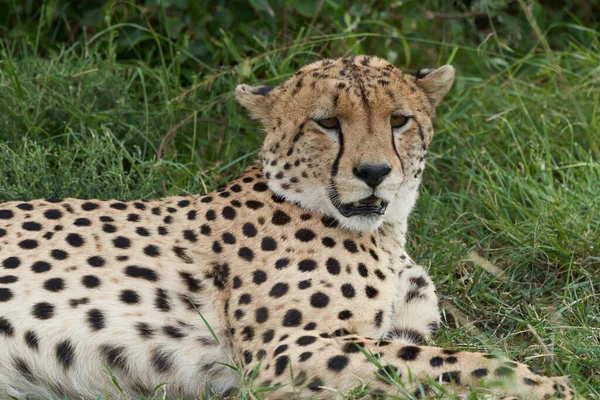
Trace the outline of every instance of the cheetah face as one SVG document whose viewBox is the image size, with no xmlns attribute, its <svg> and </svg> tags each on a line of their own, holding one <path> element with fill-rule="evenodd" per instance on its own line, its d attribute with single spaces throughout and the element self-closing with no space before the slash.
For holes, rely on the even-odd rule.
<svg viewBox="0 0 600 400">
<path fill-rule="evenodd" d="M 393 221 L 395 213 L 408 214 L 413 204 L 424 166 L 425 153 L 433 135 L 432 121 L 435 108 L 451 87 L 454 77 L 454 70 L 450 65 L 433 70 L 421 70 L 416 76 L 403 73 L 387 61 L 374 57 L 363 56 L 321 61 L 305 66 L 283 84 L 277 87 L 239 85 L 236 89 L 237 100 L 249 110 L 251 115 L 263 123 L 266 134 L 259 156 L 268 185 L 277 194 L 306 208 L 334 218 L 343 226 L 359 231 L 375 230 L 385 221 Z"/>
</svg>

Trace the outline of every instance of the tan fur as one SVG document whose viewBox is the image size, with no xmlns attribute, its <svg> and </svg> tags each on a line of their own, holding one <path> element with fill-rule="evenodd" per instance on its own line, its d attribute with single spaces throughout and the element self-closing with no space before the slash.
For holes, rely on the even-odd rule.
<svg viewBox="0 0 600 400">
<path fill-rule="evenodd" d="M 306 66 L 278 88 L 239 86 L 236 91 L 237 100 L 265 125 L 265 139 L 255 164 L 223 189 L 201 196 L 173 197 L 147 202 L 128 202 L 72 199 L 6 203 L 0 205 L 0 398 L 43 398 L 49 395 L 94 398 L 107 393 L 113 398 L 150 395 L 154 387 L 165 382 L 163 390 L 168 397 L 199 398 L 204 392 L 225 395 L 241 385 L 276 388 L 264 393 L 267 398 L 311 397 L 328 398 L 352 389 L 366 384 L 368 392 L 397 394 L 393 379 L 415 396 L 434 391 L 432 381 L 463 395 L 473 386 L 501 381 L 489 393 L 527 398 L 573 398 L 565 379 L 538 376 L 523 365 L 489 355 L 424 346 L 440 323 L 435 287 L 424 268 L 415 264 L 405 252 L 406 219 L 416 200 L 427 149 L 432 138 L 434 109 L 451 87 L 455 71 L 448 66 L 414 75 L 405 74 L 382 59 L 367 56 L 321 61 Z M 389 203 L 384 215 L 366 214 L 344 217 L 338 207 L 373 196 Z M 390 165 L 390 173 L 375 187 L 356 177 L 355 169 L 366 163 Z M 411 116 L 404 128 L 391 129 L 391 115 Z M 317 121 L 335 117 L 340 121 L 338 130 L 324 129 Z M 112 383 L 104 367 L 110 368 L 123 393 Z M 240 374 L 226 365 L 240 364 Z M 376 362 L 369 361 L 363 352 L 371 353 Z"/>
</svg>

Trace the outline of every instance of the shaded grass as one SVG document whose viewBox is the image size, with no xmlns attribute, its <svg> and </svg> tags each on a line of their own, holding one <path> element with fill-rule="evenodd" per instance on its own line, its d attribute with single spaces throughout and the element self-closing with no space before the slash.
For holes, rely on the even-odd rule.
<svg viewBox="0 0 600 400">
<path fill-rule="evenodd" d="M 478 48 L 417 40 L 413 44 L 423 51 L 440 55 L 440 63 L 451 59 L 459 72 L 455 90 L 440 109 L 436 135 L 431 146 L 421 197 L 411 221 L 410 251 L 418 261 L 428 266 L 441 296 L 446 326 L 436 340 L 436 344 L 485 351 L 498 350 L 554 375 L 569 374 L 578 390 L 585 398 L 600 398 L 600 277 L 600 123 L 598 115 L 600 96 L 599 44 L 591 31 L 589 44 L 574 43 L 561 51 L 537 52 L 534 43 L 529 54 L 514 54 L 495 42 Z M 250 122 L 233 100 L 232 89 L 240 81 L 280 82 L 300 66 L 323 55 L 353 54 L 352 42 L 361 36 L 348 34 L 325 37 L 302 37 L 279 48 L 269 49 L 247 58 L 235 47 L 229 51 L 241 61 L 238 66 L 200 70 L 188 86 L 182 86 L 176 63 L 150 69 L 143 62 L 117 63 L 107 55 L 67 48 L 53 59 L 19 58 L 5 52 L 0 74 L 0 179 L 0 201 L 46 197 L 89 197 L 129 199 L 209 191 L 230 179 L 249 163 L 262 138 L 257 124 Z M 473 251 L 503 271 L 499 276 L 469 260 Z M 245 387 L 242 397 L 268 395 Z"/>
</svg>

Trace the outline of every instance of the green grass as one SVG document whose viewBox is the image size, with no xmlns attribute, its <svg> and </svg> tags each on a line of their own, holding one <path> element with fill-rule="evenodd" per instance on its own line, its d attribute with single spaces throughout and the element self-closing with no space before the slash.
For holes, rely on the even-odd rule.
<svg viewBox="0 0 600 400">
<path fill-rule="evenodd" d="M 518 53 L 503 45 L 502 36 L 478 46 L 470 43 L 429 40 L 424 32 L 422 37 L 385 38 L 393 46 L 419 60 L 430 59 L 430 64 L 452 62 L 458 71 L 457 84 L 439 111 L 436 134 L 430 149 L 421 197 L 411 220 L 410 247 L 414 258 L 429 268 L 441 297 L 446 326 L 436 338 L 436 344 L 489 352 L 497 350 L 553 375 L 569 375 L 582 397 L 600 399 L 600 70 L 599 33 L 576 24 L 570 28 L 587 39 L 581 43 L 566 36 L 562 48 L 546 48 L 544 36 L 528 38 L 530 51 Z M 237 66 L 201 68 L 183 78 L 177 59 L 151 67 L 140 60 L 118 61 L 109 52 L 113 38 L 108 31 L 98 36 L 104 45 L 84 51 L 78 46 L 64 47 L 48 59 L 3 48 L 0 73 L 0 201 L 46 197 L 90 197 L 130 199 L 189 193 L 202 193 L 215 188 L 242 170 L 250 161 L 261 140 L 260 128 L 235 104 L 232 93 L 237 82 L 281 82 L 303 64 L 325 55 L 355 54 L 358 43 L 374 35 L 347 33 L 328 35 L 306 34 L 249 54 L 225 41 L 230 58 L 241 57 Z M 422 65 L 409 64 L 414 71 Z"/>
</svg>

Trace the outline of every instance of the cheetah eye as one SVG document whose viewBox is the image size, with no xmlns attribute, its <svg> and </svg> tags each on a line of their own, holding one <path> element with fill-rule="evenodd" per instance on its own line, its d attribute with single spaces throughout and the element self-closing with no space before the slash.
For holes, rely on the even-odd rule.
<svg viewBox="0 0 600 400">
<path fill-rule="evenodd" d="M 339 127 L 339 121 L 338 119 L 334 117 L 335 118 L 330 118 L 318 120 L 315 120 L 320 126 L 326 129 L 335 129 Z"/>
<path fill-rule="evenodd" d="M 403 127 L 409 121 L 409 117 L 404 116 L 400 115 L 392 115 L 390 119 L 391 124 L 392 128 L 396 129 L 399 128 Z"/>
</svg>

